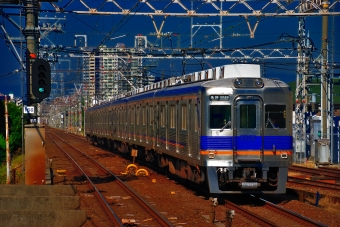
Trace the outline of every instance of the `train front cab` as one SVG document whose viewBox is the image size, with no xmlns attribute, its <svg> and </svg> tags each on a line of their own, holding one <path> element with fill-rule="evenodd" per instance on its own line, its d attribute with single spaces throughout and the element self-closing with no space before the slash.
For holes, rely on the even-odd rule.
<svg viewBox="0 0 340 227">
<path fill-rule="evenodd" d="M 209 188 L 211 193 L 221 194 L 226 193 L 285 193 L 288 169 L 288 167 L 291 163 L 292 141 L 291 130 L 291 122 L 290 107 L 286 104 L 287 97 L 276 98 L 275 102 L 271 102 L 265 103 L 261 95 L 235 95 L 233 100 L 229 102 L 222 102 L 221 99 L 230 99 L 225 96 L 221 96 L 215 95 L 211 101 L 212 97 L 210 95 L 209 118 L 209 127 L 211 131 L 211 136 L 202 136 L 202 141 L 201 150 L 207 151 L 208 155 L 204 156 L 206 162 Z"/>
</svg>

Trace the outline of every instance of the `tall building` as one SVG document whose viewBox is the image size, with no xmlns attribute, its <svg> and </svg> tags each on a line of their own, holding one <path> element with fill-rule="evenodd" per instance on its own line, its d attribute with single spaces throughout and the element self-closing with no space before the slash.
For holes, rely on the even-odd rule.
<svg viewBox="0 0 340 227">
<path fill-rule="evenodd" d="M 100 56 L 98 63 L 100 67 L 99 73 L 98 90 L 101 95 L 103 100 L 107 100 L 112 98 L 116 95 L 133 89 L 140 86 L 138 82 L 139 81 L 138 64 L 137 60 L 133 58 L 129 59 L 128 54 L 134 53 L 135 49 L 133 48 L 125 48 L 124 44 L 118 44 L 115 48 L 110 48 L 102 45 L 96 53 Z"/>
<path fill-rule="evenodd" d="M 87 56 L 83 58 L 84 63 L 83 80 L 84 88 L 83 86 L 84 95 L 91 98 L 95 101 L 112 99 L 115 95 L 123 93 L 143 86 L 150 83 L 154 82 L 154 77 L 146 78 L 145 72 L 138 67 L 142 59 L 127 57 L 135 54 L 135 48 L 125 48 L 124 44 L 119 43 L 116 47 L 110 47 L 102 46 L 96 49 L 92 49 L 91 51 L 90 57 Z"/>
<path fill-rule="evenodd" d="M 82 58 L 83 62 L 82 61 L 83 73 L 83 77 L 82 81 L 83 85 L 83 95 L 87 101 L 87 102 L 91 102 L 92 101 L 91 98 L 93 97 L 94 99 L 96 92 L 95 88 L 96 82 L 95 84 L 96 79 L 95 60 L 95 56 L 91 55 Z"/>
</svg>

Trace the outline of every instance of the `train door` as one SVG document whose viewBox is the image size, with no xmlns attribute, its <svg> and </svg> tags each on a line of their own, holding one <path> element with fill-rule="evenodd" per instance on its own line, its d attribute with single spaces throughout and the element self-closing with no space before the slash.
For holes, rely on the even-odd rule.
<svg viewBox="0 0 340 227">
<path fill-rule="evenodd" d="M 132 126 L 131 124 L 132 129 L 131 131 L 132 133 L 132 140 L 135 141 L 136 141 L 136 105 L 133 105 L 131 120 L 131 122 Z"/>
<path fill-rule="evenodd" d="M 153 148 L 154 144 L 154 111 L 155 109 L 153 105 L 150 105 L 149 111 L 149 115 L 150 119 L 149 118 L 149 123 L 148 128 L 149 126 L 149 132 L 150 144 Z"/>
<path fill-rule="evenodd" d="M 145 120 L 146 120 L 145 125 L 145 143 L 147 143 L 148 145 L 149 141 L 149 129 L 148 131 L 149 125 L 149 106 L 147 102 L 145 110 L 146 111 Z"/>
<path fill-rule="evenodd" d="M 146 104 L 143 103 L 142 107 L 141 105 L 141 111 L 142 111 L 141 113 L 142 115 L 140 127 L 140 136 L 141 134 L 140 139 L 141 137 L 140 142 L 142 142 L 146 143 L 146 106 L 147 108 Z"/>
<path fill-rule="evenodd" d="M 158 146 L 159 148 L 159 139 L 160 123 L 160 108 L 161 110 L 160 104 L 158 101 L 155 107 L 155 111 L 154 124 L 154 148 L 155 150 Z"/>
<path fill-rule="evenodd" d="M 127 105 L 128 111 L 127 127 L 128 128 L 127 133 L 127 138 L 128 140 L 132 140 L 133 126 L 133 112 L 134 110 L 133 105 L 129 105 L 128 107 Z"/>
<path fill-rule="evenodd" d="M 234 140 L 233 142 L 234 146 L 234 150 L 233 154 L 235 162 L 259 162 L 263 161 L 263 146 L 262 113 L 263 101 L 257 96 L 240 96 L 235 99 L 234 118 Z"/>
<path fill-rule="evenodd" d="M 136 106 L 136 111 L 135 118 L 136 116 L 135 125 L 135 135 L 134 140 L 140 142 L 140 106 L 138 103 Z"/>
<path fill-rule="evenodd" d="M 127 138 L 128 128 L 128 109 L 126 105 L 124 105 L 123 108 L 123 133 L 122 137 L 123 139 L 127 139 L 128 137 Z"/>
<path fill-rule="evenodd" d="M 188 103 L 187 112 L 188 113 L 187 120 L 188 120 L 187 125 L 187 136 L 188 134 L 187 141 L 187 148 L 188 156 L 191 157 L 192 157 L 192 133 L 193 135 L 192 128 L 192 117 L 191 119 L 192 113 L 191 115 L 192 109 L 192 100 L 190 99 Z"/>
<path fill-rule="evenodd" d="M 118 109 L 119 108 L 115 107 L 114 112 L 115 116 L 114 114 L 114 129 L 113 131 L 115 139 L 117 136 L 118 138 L 118 134 L 119 128 L 118 130 L 119 125 L 117 124 L 119 124 L 119 120 L 118 120 L 119 118 Z"/>
<path fill-rule="evenodd" d="M 169 150 L 169 130 L 170 126 L 169 121 L 169 103 L 170 102 L 166 101 L 165 110 L 165 144 L 166 150 Z"/>
<path fill-rule="evenodd" d="M 112 140 L 114 136 L 115 118 L 114 120 L 115 111 L 113 107 L 111 110 L 110 120 L 111 124 L 110 129 L 110 137 Z"/>
<path fill-rule="evenodd" d="M 117 108 L 118 116 L 118 122 L 117 120 L 118 124 L 117 128 L 118 132 L 117 134 L 119 139 L 120 138 L 122 137 L 122 127 L 123 129 L 122 124 L 122 110 L 120 106 Z"/>
<path fill-rule="evenodd" d="M 181 122 L 180 123 L 181 118 L 180 120 L 179 105 L 179 101 L 176 102 L 175 112 L 176 110 L 175 117 L 175 123 L 176 141 L 175 139 L 176 143 L 176 152 L 178 153 L 180 152 L 179 147 L 180 143 L 179 139 L 180 139 L 179 133 Z"/>
</svg>

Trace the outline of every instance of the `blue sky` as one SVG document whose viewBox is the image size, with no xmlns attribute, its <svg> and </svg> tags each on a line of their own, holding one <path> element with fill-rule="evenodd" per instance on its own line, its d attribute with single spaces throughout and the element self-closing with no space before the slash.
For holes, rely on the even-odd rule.
<svg viewBox="0 0 340 227">
<path fill-rule="evenodd" d="M 46 15 L 67 18 L 66 22 L 62 21 L 64 33 L 60 34 L 52 33 L 48 34 L 48 39 L 56 45 L 61 45 L 66 47 L 74 45 L 74 35 L 87 35 L 88 42 L 88 46 L 97 47 L 104 39 L 108 33 L 112 37 L 127 35 L 123 38 L 114 39 L 104 43 L 108 47 L 114 46 L 118 43 L 124 43 L 126 47 L 133 47 L 134 43 L 134 37 L 139 34 L 146 35 L 156 30 L 153 27 L 151 18 L 144 16 L 130 16 L 125 18 L 119 15 L 115 16 L 100 16 L 68 14 L 58 14 L 54 15 L 41 13 L 40 17 Z M 297 17 L 275 18 L 264 18 L 259 24 L 253 39 L 248 36 L 244 36 L 235 38 L 230 36 L 233 32 L 244 35 L 250 34 L 244 19 L 236 17 L 224 17 L 223 20 L 223 48 L 240 48 L 272 42 L 274 42 L 281 34 L 286 33 L 292 36 L 297 36 L 298 26 L 298 21 Z M 6 45 L 3 36 L 3 32 L 0 28 L 0 93 L 6 94 L 11 93 L 20 98 L 22 92 L 22 86 L 21 73 L 10 73 L 21 68 L 14 55 Z M 179 34 L 179 36 L 173 36 L 171 40 L 167 38 L 163 38 L 163 47 L 174 48 L 187 48 L 190 44 L 190 19 L 182 17 L 168 17 L 165 21 L 163 32 L 171 32 Z M 295 81 L 296 75 L 296 60 L 292 59 L 287 61 L 270 59 L 265 61 L 266 65 L 266 73 L 268 77 L 275 77 L 287 82 Z M 152 68 L 150 73 L 156 76 L 160 76 L 163 70 L 166 77 L 180 75 L 183 71 L 181 64 L 182 60 L 170 60 L 159 60 L 157 68 Z M 306 20 L 306 30 L 309 34 L 317 50 L 313 53 L 314 59 L 319 55 L 321 47 L 321 17 L 308 17 Z M 212 29 L 206 28 L 201 30 L 194 39 L 194 47 L 211 48 L 219 45 L 218 41 L 210 42 L 217 37 L 216 34 Z M 189 60 L 185 68 L 186 73 L 202 70 L 198 60 Z M 205 59 L 205 68 L 208 68 L 226 64 L 232 64 L 230 60 L 217 60 Z M 220 17 L 208 18 L 194 19 L 194 24 L 213 23 L 219 24 Z M 340 15 L 334 19 L 334 38 L 337 41 L 340 37 Z M 18 37 L 18 31 L 12 26 L 5 24 L 6 29 L 10 36 Z M 290 43 L 263 46 L 260 48 L 288 48 L 292 46 Z M 340 62 L 339 44 L 335 41 L 335 61 Z M 148 36 L 148 40 L 152 43 L 160 45 L 160 40 L 154 37 Z M 163 18 L 160 17 L 155 19 L 158 27 L 159 27 Z M 42 39 L 41 44 L 52 45 L 47 39 Z M 63 67 L 61 62 L 52 67 L 59 69 Z M 75 75 L 67 75 L 73 79 Z M 329 22 L 333 22 L 332 16 Z M 72 79 L 70 79 L 70 84 L 72 84 Z M 20 55 L 20 49 L 17 50 Z M 252 25 L 254 22 L 252 18 Z"/>
</svg>

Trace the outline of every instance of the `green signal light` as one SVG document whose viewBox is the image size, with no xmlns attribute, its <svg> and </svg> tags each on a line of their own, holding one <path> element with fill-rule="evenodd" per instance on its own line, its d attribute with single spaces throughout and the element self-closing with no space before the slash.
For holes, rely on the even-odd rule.
<svg viewBox="0 0 340 227">
<path fill-rule="evenodd" d="M 42 87 L 41 87 L 37 90 L 39 90 L 39 93 L 44 93 L 45 91 L 46 90 Z"/>
</svg>

